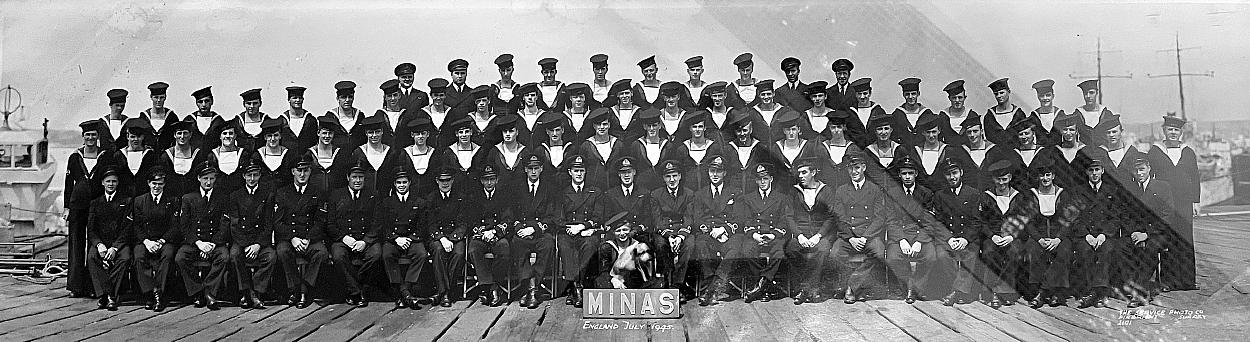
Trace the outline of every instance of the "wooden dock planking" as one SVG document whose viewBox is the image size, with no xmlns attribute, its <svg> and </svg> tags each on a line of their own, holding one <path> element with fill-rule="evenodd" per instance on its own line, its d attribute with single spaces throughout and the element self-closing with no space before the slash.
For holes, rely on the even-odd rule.
<svg viewBox="0 0 1250 342">
<path fill-rule="evenodd" d="M 1101 338 L 1101 335 L 1052 317 L 1041 312 L 1038 310 L 1046 310 L 1050 307 L 1035 309 L 1019 305 L 999 308 L 999 311 L 1046 332 L 1068 341 L 1091 341 Z"/>
<path fill-rule="evenodd" d="M 353 309 L 350 314 L 331 321 L 303 338 L 303 340 L 314 341 L 348 341 L 359 335 L 388 314 L 396 310 L 412 311 L 407 309 L 396 309 L 392 303 L 386 302 L 372 303 L 369 307 Z"/>
<path fill-rule="evenodd" d="M 785 303 L 782 301 L 771 301 L 769 302 L 756 302 L 749 304 L 750 308 L 754 309 L 755 315 L 760 318 L 764 328 L 783 341 L 798 340 L 810 340 L 812 335 L 803 328 L 797 315 L 794 314 L 794 305 L 790 303 Z"/>
<path fill-rule="evenodd" d="M 220 325 L 211 329 L 225 328 L 234 330 L 229 332 L 223 337 L 216 340 L 219 341 L 256 341 L 272 334 L 284 326 L 292 325 L 296 322 L 321 310 L 329 310 L 329 306 L 314 305 L 304 309 L 290 307 L 260 321 L 250 324 L 246 324 L 233 327 Z"/>
<path fill-rule="evenodd" d="M 145 342 L 164 342 L 175 341 L 182 338 L 204 329 L 218 325 L 240 315 L 255 310 L 235 310 L 228 308 L 223 310 L 211 311 L 186 322 L 178 325 L 178 329 L 167 329 L 161 333 L 144 336 Z"/>
<path fill-rule="evenodd" d="M 37 302 L 68 297 L 68 293 L 58 291 L 58 294 L 47 296 L 42 293 L 36 292 L 28 293 L 17 295 L 6 295 L 0 302 L 0 319 L 6 317 L 3 310 L 14 308 Z M 81 298 L 81 300 L 89 300 L 91 299 Z"/>
<path fill-rule="evenodd" d="M 836 306 L 825 308 L 832 313 L 845 313 L 845 319 L 850 327 L 869 340 L 910 341 L 914 341 L 915 339 L 881 315 L 872 307 L 864 303 L 858 303 L 851 305 L 844 305 L 840 308 Z M 824 305 L 837 305 L 836 301 L 829 301 Z"/>
<path fill-rule="evenodd" d="M 915 307 L 933 319 L 975 341 L 1016 341 L 1016 339 L 1008 335 L 988 324 L 973 317 L 969 316 L 962 311 L 951 307 L 944 306 L 935 301 L 925 301 L 915 303 Z M 965 305 L 982 305 L 979 301 Z"/>
<path fill-rule="evenodd" d="M 35 341 L 78 341 L 102 334 L 111 330 L 126 327 L 158 316 L 176 311 L 179 307 L 171 307 L 159 313 L 148 310 L 133 310 L 121 315 L 122 311 L 112 312 L 104 310 L 93 311 L 92 317 L 102 317 L 102 319 L 82 325 L 66 326 L 58 326 L 57 329 L 65 328 L 64 330 L 35 339 Z M 93 313 L 100 312 L 107 314 L 98 316 Z"/>
<path fill-rule="evenodd" d="M 71 319 L 76 316 L 98 309 L 98 304 L 93 302 L 81 302 L 80 302 L 54 310 L 49 310 L 18 318 L 7 320 L 0 322 L 0 336 L 23 328 L 66 319 Z"/>
<path fill-rule="evenodd" d="M 552 300 L 546 301 L 541 305 L 547 306 L 544 321 L 536 330 L 534 336 L 534 341 L 569 341 L 583 332 L 582 328 L 583 322 L 580 311 L 573 310 L 572 306 L 566 306 L 563 302 L 563 298 L 556 298 Z"/>
<path fill-rule="evenodd" d="M 954 307 L 963 312 L 969 316 L 982 321 L 1016 339 L 1024 341 L 1037 341 L 1060 342 L 1065 340 L 1058 335 L 1052 334 L 1046 331 L 1021 320 L 1016 317 L 1001 311 L 1004 308 L 1013 308 L 1023 306 L 1021 304 L 1001 307 L 998 311 L 987 306 L 981 305 L 958 305 Z"/>
<path fill-rule="evenodd" d="M 300 319 L 296 322 L 282 326 L 268 335 L 258 340 L 261 341 L 295 341 L 304 337 L 326 325 L 331 323 L 349 312 L 360 309 L 352 306 L 344 305 L 330 305 L 319 310 Z"/>
<path fill-rule="evenodd" d="M 520 305 L 519 302 L 512 302 L 504 310 L 503 314 L 487 334 L 485 340 L 490 341 L 528 341 L 532 339 L 540 324 L 545 322 L 546 306 L 541 306 L 535 309 L 529 309 Z"/>
<path fill-rule="evenodd" d="M 191 306 L 184 306 L 143 321 L 121 327 L 110 329 L 103 333 L 92 337 L 92 339 L 107 341 L 123 341 L 138 338 L 161 331 L 181 322 L 186 322 L 196 318 L 208 312 L 206 308 L 195 308 Z M 91 329 L 90 325 L 84 329 Z"/>
<path fill-rule="evenodd" d="M 228 336 L 245 327 L 254 326 L 258 322 L 267 318 L 274 317 L 278 317 L 282 314 L 291 315 L 298 314 L 301 316 L 307 312 L 298 312 L 298 309 L 285 305 L 275 305 L 263 310 L 259 310 L 253 309 L 245 311 L 229 319 L 213 325 L 202 328 L 187 335 L 181 337 L 176 341 L 185 342 L 210 342 Z"/>
<path fill-rule="evenodd" d="M 1097 334 L 1101 334 L 1105 332 L 1107 325 L 1098 317 L 1081 311 L 1071 306 L 1061 306 L 1057 307 L 1045 307 L 1038 309 L 1038 311 L 1058 320 Z M 1076 305 L 1075 301 L 1069 301 L 1067 305 Z"/>
<path fill-rule="evenodd" d="M 764 306 L 768 311 L 787 312 L 791 313 L 802 328 L 814 338 L 820 341 L 869 341 L 870 338 L 851 327 L 847 319 L 847 312 L 840 307 L 845 305 L 832 299 L 820 304 L 808 304 L 796 306 L 782 301 L 773 301 L 779 304 Z"/>
<path fill-rule="evenodd" d="M 402 331 L 413 325 L 422 324 L 430 310 L 427 306 L 418 310 L 404 309 L 399 309 L 392 311 L 383 317 L 375 324 L 369 327 L 356 336 L 353 340 L 360 341 L 374 341 L 387 340 L 397 336 Z"/>
<path fill-rule="evenodd" d="M 766 325 L 751 307 L 751 304 L 740 301 L 722 303 L 715 308 L 715 313 L 724 328 L 726 333 L 731 341 L 765 341 L 788 340 L 790 336 L 779 336 L 770 332 L 777 327 L 770 327 Z M 700 307 L 694 306 L 693 310 L 698 310 Z"/>
<path fill-rule="evenodd" d="M 0 334 L 0 340 L 7 341 L 28 341 L 47 336 L 59 333 L 63 331 L 80 328 L 89 324 L 109 318 L 118 315 L 129 315 L 133 311 L 142 309 L 141 307 L 133 306 L 120 308 L 119 311 L 95 310 L 89 311 L 82 314 L 47 322 L 40 324 L 27 326 L 23 328 Z M 59 312 L 55 311 L 47 311 L 55 316 L 61 316 Z"/>
<path fill-rule="evenodd" d="M 724 328 L 724 326 L 718 317 L 716 311 L 722 308 L 723 304 L 706 308 L 696 308 L 684 307 L 682 310 L 683 317 L 681 323 L 684 327 L 686 340 L 693 341 L 725 341 L 729 340 L 729 336 Z"/>
<path fill-rule="evenodd" d="M 464 311 L 460 313 L 458 318 L 447 328 L 445 332 L 437 338 L 441 341 L 462 341 L 479 340 L 483 338 L 494 325 L 507 307 L 506 306 L 492 307 L 476 301 L 474 301 Z"/>
<path fill-rule="evenodd" d="M 439 335 L 443 334 L 454 321 L 458 319 L 463 312 L 468 308 L 471 302 L 466 300 L 456 301 L 451 307 L 435 306 L 429 309 L 426 316 L 427 320 L 419 323 L 407 326 L 392 337 L 395 340 L 422 341 L 434 341 Z"/>
<path fill-rule="evenodd" d="M 87 301 L 94 303 L 98 303 L 94 300 L 75 298 L 64 297 L 48 300 L 41 300 L 5 310 L 0 311 L 0 322 L 12 320 L 52 310 L 58 310 L 68 306 Z"/>
<path fill-rule="evenodd" d="M 897 326 L 910 336 L 919 341 L 972 341 L 970 339 L 931 318 L 911 305 L 896 301 L 868 301 L 867 305 L 875 310 L 893 324 Z"/>
</svg>

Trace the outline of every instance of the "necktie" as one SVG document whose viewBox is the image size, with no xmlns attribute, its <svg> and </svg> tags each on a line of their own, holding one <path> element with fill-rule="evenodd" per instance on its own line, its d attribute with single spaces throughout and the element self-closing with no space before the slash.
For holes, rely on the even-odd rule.
<svg viewBox="0 0 1250 342">
<path fill-rule="evenodd" d="M 399 198 L 400 202 L 406 202 L 406 195 L 400 195 Z"/>
<path fill-rule="evenodd" d="M 713 198 L 719 198 L 720 193 L 720 189 L 718 188 L 714 188 L 713 191 Z"/>
<path fill-rule="evenodd" d="M 531 184 L 530 187 L 530 193 L 532 197 L 536 196 L 536 184 Z"/>
<path fill-rule="evenodd" d="M 625 188 L 624 191 L 625 197 L 629 197 L 631 196 L 631 192 L 629 188 Z"/>
<path fill-rule="evenodd" d="M 353 201 L 354 200 L 357 200 L 359 195 L 358 192 L 352 191 L 354 192 L 351 192 Z"/>
</svg>

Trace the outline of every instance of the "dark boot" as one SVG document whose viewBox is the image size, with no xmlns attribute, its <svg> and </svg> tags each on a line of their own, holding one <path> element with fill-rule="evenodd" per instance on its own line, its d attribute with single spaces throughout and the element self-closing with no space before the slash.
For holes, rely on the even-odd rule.
<svg viewBox="0 0 1250 342">
<path fill-rule="evenodd" d="M 952 291 L 951 293 L 941 299 L 942 305 L 947 306 L 953 306 L 956 302 L 960 302 L 963 300 L 961 299 L 962 295 L 957 291 Z"/>
<path fill-rule="evenodd" d="M 210 295 L 206 293 L 204 295 L 204 299 L 205 307 L 209 309 L 210 310 L 218 310 L 219 308 L 219 302 Z"/>
<path fill-rule="evenodd" d="M 747 303 L 758 300 L 766 299 L 765 287 L 766 281 L 764 277 L 760 277 L 757 281 L 748 288 L 744 293 L 744 301 Z"/>
<path fill-rule="evenodd" d="M 581 296 L 581 292 L 583 287 L 580 281 L 574 282 L 575 290 L 575 300 L 573 304 L 574 308 L 583 308 L 583 300 Z"/>
<path fill-rule="evenodd" d="M 251 307 L 251 303 L 250 296 L 248 293 L 244 293 L 237 302 L 239 307 L 243 309 L 250 309 Z"/>
<path fill-rule="evenodd" d="M 162 312 L 165 308 L 165 304 L 159 290 L 155 290 L 153 293 L 153 305 L 152 310 L 156 312 Z"/>
<path fill-rule="evenodd" d="M 299 309 L 303 309 L 309 307 L 313 302 L 313 297 L 309 296 L 304 292 L 298 293 L 298 301 L 296 307 Z"/>
<path fill-rule="evenodd" d="M 504 290 L 496 285 L 491 288 L 493 300 L 491 301 L 489 306 L 493 307 L 497 307 L 502 305 L 506 301 L 508 296 Z"/>
<path fill-rule="evenodd" d="M 908 304 L 914 304 L 917 299 L 917 297 L 915 291 L 909 286 L 906 292 L 905 298 L 905 302 Z"/>
<path fill-rule="evenodd" d="M 265 309 L 266 307 L 262 299 L 261 300 L 261 295 L 253 290 L 251 291 L 249 296 L 251 301 L 251 307 L 254 309 Z"/>
<path fill-rule="evenodd" d="M 117 311 L 119 303 L 118 297 L 115 295 L 108 295 L 104 297 L 106 300 L 105 305 L 105 309 L 109 311 Z"/>
<path fill-rule="evenodd" d="M 568 305 L 574 305 L 578 300 L 580 295 L 580 291 L 574 286 L 575 282 L 573 281 L 566 280 L 567 291 L 568 293 L 566 297 L 565 304 Z"/>
<path fill-rule="evenodd" d="M 522 305 L 530 309 L 536 309 L 540 305 L 541 301 L 537 294 L 539 287 L 538 280 L 534 278 L 530 278 L 528 281 L 529 288 L 527 294 L 523 298 L 521 304 Z"/>
</svg>

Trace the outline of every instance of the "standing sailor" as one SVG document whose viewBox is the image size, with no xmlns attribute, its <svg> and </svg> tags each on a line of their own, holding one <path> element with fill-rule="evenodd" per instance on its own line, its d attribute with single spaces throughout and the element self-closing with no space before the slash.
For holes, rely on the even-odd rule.
<svg viewBox="0 0 1250 342">
<path fill-rule="evenodd" d="M 988 85 L 996 101 L 996 105 L 986 110 L 986 114 L 983 117 L 983 123 L 982 127 L 986 140 L 999 145 L 1010 144 L 1014 135 L 1006 129 L 1013 122 L 1027 118 L 1022 109 L 1011 102 L 1011 90 L 1008 84 L 1008 78 L 1002 78 L 993 82 Z"/>
<path fill-rule="evenodd" d="M 1161 291 L 1196 289 L 1193 219 L 1199 213 L 1200 203 L 1200 182 L 1195 151 L 1181 140 L 1186 120 L 1173 115 L 1163 116 L 1164 139 L 1151 146 L 1148 156 L 1157 179 L 1165 181 L 1172 185 L 1175 195 L 1174 205 L 1176 218 L 1173 223 L 1171 232 L 1164 232 L 1168 243 L 1167 250 L 1163 253 L 1162 270 L 1160 274 Z"/>
<path fill-rule="evenodd" d="M 430 100 L 428 94 L 414 87 L 416 67 L 414 64 L 405 62 L 395 66 L 394 73 L 399 84 L 399 89 L 401 96 L 399 103 L 404 112 L 413 113 L 422 108 L 430 104 Z"/>
<path fill-rule="evenodd" d="M 1086 145 L 1097 146 L 1104 144 L 1104 137 L 1094 132 L 1094 128 L 1104 121 L 1115 114 L 1108 108 L 1101 104 L 1101 88 L 1098 80 L 1086 80 L 1077 85 L 1081 90 L 1084 101 L 1084 105 L 1077 107 L 1073 110 L 1074 114 L 1079 115 L 1081 125 L 1079 126 L 1082 140 Z"/>
<path fill-rule="evenodd" d="M 152 107 L 144 110 L 137 116 L 147 119 L 155 129 L 156 140 L 147 142 L 154 150 L 160 151 L 169 147 L 173 144 L 172 139 L 173 132 L 171 127 L 181 119 L 173 110 L 165 107 L 165 102 L 167 98 L 167 90 L 169 86 L 166 82 L 154 82 L 148 86 Z"/>
</svg>

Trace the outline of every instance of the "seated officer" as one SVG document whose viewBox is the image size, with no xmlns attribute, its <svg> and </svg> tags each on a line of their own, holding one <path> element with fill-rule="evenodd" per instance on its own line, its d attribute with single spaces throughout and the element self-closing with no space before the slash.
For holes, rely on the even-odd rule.
<svg viewBox="0 0 1250 342">
<path fill-rule="evenodd" d="M 326 230 L 332 236 L 330 251 L 336 268 L 342 273 L 345 280 L 347 293 L 346 304 L 365 308 L 368 302 L 360 283 L 365 279 L 364 273 L 381 262 L 381 245 L 377 243 L 377 233 L 374 229 L 373 218 L 373 209 L 377 202 L 376 198 L 365 186 L 366 167 L 358 162 L 349 171 L 347 178 L 348 187 L 331 192 L 327 206 Z M 353 263 L 356 259 L 364 262 L 358 266 Z"/>
<path fill-rule="evenodd" d="M 820 292 L 818 286 L 833 240 L 835 219 L 832 214 L 834 187 L 828 186 L 818 178 L 819 169 L 816 158 L 802 158 L 795 163 L 794 174 L 798 181 L 790 203 L 794 225 L 786 246 L 787 258 L 794 262 L 790 269 L 792 279 L 802 281 L 800 292 L 793 298 L 796 305 L 808 302 L 821 302 L 825 298 Z"/>
<path fill-rule="evenodd" d="M 535 310 L 541 302 L 537 294 L 539 283 L 543 278 L 555 244 L 547 227 L 552 223 L 558 184 L 547 179 L 543 174 L 544 162 L 538 154 L 528 154 L 522 156 L 525 167 L 525 180 L 507 186 L 512 188 L 515 199 L 513 206 L 513 219 L 510 242 L 513 249 L 512 253 L 518 279 L 526 284 L 529 289 L 518 304 Z M 534 253 L 534 263 L 528 256 Z"/>
<path fill-rule="evenodd" d="M 659 240 L 657 232 L 643 224 L 641 220 L 651 214 L 651 206 L 650 189 L 645 188 L 639 181 L 638 160 L 631 156 L 624 156 L 614 160 L 610 163 L 616 168 L 619 183 L 604 190 L 605 212 L 613 213 L 626 212 L 625 219 L 630 221 L 635 231 L 632 238 L 654 247 L 653 241 Z M 654 273 L 648 276 L 655 277 Z"/>
<path fill-rule="evenodd" d="M 428 239 L 427 227 L 423 218 L 429 206 L 425 199 L 412 193 L 413 185 L 407 172 L 400 169 L 395 175 L 393 186 L 393 195 L 382 199 L 378 204 L 375 221 L 377 235 L 386 237 L 382 247 L 382 258 L 389 281 L 399 292 L 396 307 L 406 307 L 416 310 L 421 309 L 412 293 L 412 289 L 416 284 L 429 256 L 424 244 Z M 410 260 L 407 266 L 399 264 L 400 257 Z"/>
<path fill-rule="evenodd" d="M 724 159 L 721 155 L 711 157 L 708 166 L 708 184 L 703 185 L 694 195 L 694 201 L 691 206 L 692 215 L 699 224 L 699 230 L 694 235 L 694 253 L 703 271 L 701 283 L 706 284 L 699 297 L 699 306 L 706 306 L 725 297 L 725 288 L 734 267 L 741 257 L 742 234 L 733 234 L 739 231 L 734 208 L 737 198 L 741 196 L 741 190 L 727 184 Z M 717 257 L 718 251 L 723 259 Z"/>
<path fill-rule="evenodd" d="M 469 208 L 464 199 L 463 191 L 458 187 L 453 187 L 458 170 L 451 167 L 442 167 L 435 179 L 438 187 L 425 197 L 430 206 L 427 217 L 431 238 L 426 249 L 432 251 L 437 288 L 437 293 L 433 300 L 435 304 L 449 308 L 454 302 L 450 289 L 455 282 L 452 277 L 462 277 L 467 251 L 463 239 L 467 228 L 466 212 Z"/>
<path fill-rule="evenodd" d="M 1140 154 L 1133 162 L 1136 184 L 1132 188 L 1133 198 L 1125 198 L 1131 215 L 1137 219 L 1129 222 L 1134 226 L 1127 226 L 1121 232 L 1119 239 L 1124 248 L 1122 259 L 1126 262 L 1122 269 L 1126 291 L 1131 295 L 1129 308 L 1148 305 L 1155 290 L 1155 284 L 1150 280 L 1159 261 L 1159 251 L 1163 240 L 1160 238 L 1164 232 L 1171 229 L 1169 225 L 1175 218 L 1173 214 L 1174 194 L 1172 185 L 1164 180 L 1156 179 L 1152 173 L 1150 161 Z"/>
<path fill-rule="evenodd" d="M 789 197 L 780 189 L 773 188 L 774 180 L 772 175 L 778 171 L 772 163 L 761 161 L 755 165 L 755 179 L 757 187 L 749 191 L 744 190 L 744 194 L 735 205 L 736 214 L 743 238 L 740 238 L 742 254 L 748 261 L 749 273 L 758 279 L 744 290 L 744 299 L 747 303 L 757 300 L 766 301 L 770 300 L 774 280 L 784 256 L 784 248 L 788 232 L 792 230 L 789 224 L 792 209 L 789 204 Z M 756 257 L 762 254 L 767 254 L 765 258 Z"/>
<path fill-rule="evenodd" d="M 183 196 L 181 200 L 181 220 L 178 229 L 171 229 L 166 239 L 180 245 L 175 258 L 175 262 L 183 279 L 187 294 L 195 298 L 195 307 L 206 307 L 211 310 L 218 310 L 218 303 L 214 298 L 218 293 L 229 258 L 226 243 L 227 233 L 220 221 L 227 207 L 227 194 L 215 193 L 214 186 L 219 172 L 212 164 L 202 163 L 197 172 L 198 188 Z M 198 261 L 207 261 L 211 266 L 203 279 L 197 276 L 199 269 L 194 264 Z"/>
<path fill-rule="evenodd" d="M 120 181 L 120 170 L 110 167 L 105 169 L 102 178 L 104 194 L 91 201 L 87 227 L 87 237 L 89 249 L 87 256 L 87 264 L 95 292 L 100 295 L 99 307 L 111 311 L 118 310 L 118 292 L 122 289 L 124 277 L 131 265 L 131 247 L 127 243 L 128 230 L 127 221 L 130 201 L 119 193 Z"/>
<path fill-rule="evenodd" d="M 168 273 L 172 268 L 177 245 L 166 245 L 165 233 L 177 225 L 177 214 L 180 205 L 177 196 L 165 193 L 166 172 L 158 170 L 148 175 L 147 184 L 148 192 L 133 199 L 130 215 L 133 219 L 133 237 L 134 255 L 136 278 L 143 293 L 150 295 L 151 300 L 146 309 L 161 312 L 165 305 L 161 297 L 166 283 Z"/>
<path fill-rule="evenodd" d="M 1120 233 L 1126 230 L 1120 227 L 1127 221 L 1124 204 L 1126 197 L 1125 191 L 1118 182 L 1107 180 L 1101 158 L 1092 158 L 1085 155 L 1078 155 L 1077 164 L 1084 169 L 1088 182 L 1080 188 L 1084 206 L 1075 220 L 1072 232 L 1075 243 L 1077 270 L 1074 274 L 1082 286 L 1074 295 L 1079 296 L 1078 308 L 1106 307 L 1106 298 L 1110 291 L 1111 273 L 1115 266 L 1120 265 L 1121 248 L 1127 247 L 1120 244 Z"/>
<path fill-rule="evenodd" d="M 497 286 L 495 276 L 505 274 L 511 250 L 509 242 L 506 236 L 509 223 L 513 221 L 512 207 L 513 203 L 508 193 L 499 187 L 499 177 L 494 166 L 487 164 L 477 170 L 477 177 L 481 184 L 481 188 L 466 197 L 469 204 L 465 209 L 472 228 L 472 234 L 468 242 L 468 255 L 474 267 L 478 284 L 485 288 L 480 302 L 495 307 L 500 305 L 507 299 L 502 289 Z M 494 258 L 488 258 L 487 253 L 493 254 Z"/>
<path fill-rule="evenodd" d="M 691 225 L 697 222 L 691 209 L 694 200 L 693 191 L 682 187 L 682 166 L 677 160 L 666 160 L 657 165 L 657 172 L 662 175 L 664 187 L 652 191 L 651 196 L 653 201 L 652 212 L 653 226 L 659 234 L 660 241 L 654 241 L 657 250 L 658 264 L 658 271 L 665 276 L 662 282 L 667 282 L 666 287 L 674 287 L 681 290 L 683 302 L 692 298 L 694 294 L 686 283 L 686 271 L 694 253 L 692 239 L 687 239 L 691 234 Z"/>
<path fill-rule="evenodd" d="M 867 181 L 866 169 L 867 156 L 861 152 L 847 153 L 844 158 L 851 182 L 839 186 L 834 195 L 832 210 L 835 216 L 839 220 L 837 241 L 833 242 L 832 251 L 834 259 L 838 261 L 849 274 L 844 295 L 844 302 L 850 305 L 860 299 L 855 292 L 868 286 L 867 282 L 881 272 L 880 265 L 886 255 L 883 234 L 890 220 L 885 193 L 881 187 L 875 183 Z M 851 259 L 853 254 L 864 254 L 867 258 L 852 270 Z"/>
<path fill-rule="evenodd" d="M 291 170 L 293 180 L 292 184 L 278 189 L 274 197 L 274 237 L 278 259 L 285 269 L 287 286 L 292 291 L 287 304 L 303 309 L 312 304 L 313 299 L 308 294 L 308 289 L 316 286 L 320 268 L 328 258 L 329 254 L 325 247 L 324 219 L 326 215 L 323 190 L 309 184 L 311 166 L 315 161 L 312 155 L 307 154 L 298 160 Z M 297 259 L 306 261 L 302 268 L 298 266 Z"/>
<path fill-rule="evenodd" d="M 923 300 L 923 290 L 927 288 L 932 272 L 940 271 L 934 268 L 939 264 L 938 259 L 946 253 L 937 254 L 935 241 L 944 241 L 950 238 L 949 231 L 927 210 L 928 199 L 932 197 L 932 192 L 915 181 L 921 167 L 914 158 L 906 157 L 895 160 L 891 168 L 897 173 L 900 180 L 899 186 L 885 189 L 888 196 L 887 204 L 893 206 L 889 211 L 898 223 L 887 226 L 886 263 L 899 279 L 905 280 L 907 287 L 905 300 L 909 305 L 919 299 Z M 916 263 L 914 271 L 910 265 L 911 261 Z"/>
<path fill-rule="evenodd" d="M 602 197 L 603 191 L 585 182 L 586 173 L 585 162 L 582 156 L 574 154 L 569 162 L 568 172 L 571 183 L 556 200 L 556 225 L 564 227 L 564 233 L 556 238 L 562 265 L 562 278 L 569 283 L 570 292 L 566 299 L 566 304 L 580 308 L 582 304 L 581 291 L 583 287 L 582 280 L 599 243 L 600 235 L 598 230 L 604 211 Z"/>
<path fill-rule="evenodd" d="M 240 168 L 243 172 L 244 186 L 230 194 L 224 219 L 229 228 L 230 259 L 236 272 L 239 290 L 244 296 L 239 302 L 240 307 L 261 309 L 266 308 L 261 298 L 267 291 L 272 277 L 271 273 L 276 258 L 272 241 L 273 227 L 271 217 L 273 206 L 273 189 L 260 183 L 263 165 L 257 157 L 246 161 Z"/>
<path fill-rule="evenodd" d="M 976 276 L 981 269 L 979 255 L 982 237 L 985 231 L 984 211 L 994 202 L 986 193 L 977 190 L 964 182 L 963 175 L 965 166 L 956 159 L 947 158 L 939 166 L 939 170 L 945 174 L 947 186 L 935 193 L 933 205 L 936 218 L 945 225 L 950 232 L 951 237 L 946 240 L 945 251 L 956 263 L 955 277 L 952 286 L 952 292 L 942 299 L 943 305 L 965 304 L 969 300 L 968 296 L 979 291 Z"/>
</svg>

